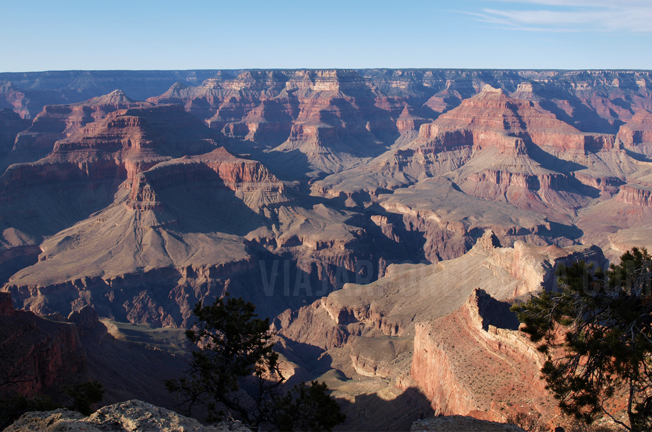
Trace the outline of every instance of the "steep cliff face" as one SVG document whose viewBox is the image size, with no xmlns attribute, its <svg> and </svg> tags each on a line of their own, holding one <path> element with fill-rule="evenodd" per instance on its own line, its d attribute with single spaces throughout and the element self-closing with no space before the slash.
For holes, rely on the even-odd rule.
<svg viewBox="0 0 652 432">
<path fill-rule="evenodd" d="M 618 193 L 618 187 L 642 169 L 614 135 L 581 130 L 568 123 L 569 117 L 561 114 L 548 98 L 561 96 L 558 89 L 551 93 L 542 90 L 547 84 L 522 83 L 513 93 L 488 85 L 476 89 L 470 98 L 463 99 L 458 106 L 441 114 L 434 121 L 421 125 L 418 138 L 407 142 L 398 141 L 394 149 L 356 167 L 315 182 L 312 186 L 312 194 L 330 197 L 347 197 L 347 204 L 365 206 L 378 201 L 381 194 L 423 182 L 429 177 L 445 177 L 466 194 L 484 200 L 511 204 L 522 210 L 545 215 L 550 221 L 570 225 L 581 210 Z M 558 242 L 549 237 L 542 242 Z M 569 235 L 566 240 L 575 240 Z"/>
<path fill-rule="evenodd" d="M 185 104 L 186 110 L 205 120 L 211 128 L 221 131 L 224 135 L 269 148 L 275 148 L 275 152 L 291 153 L 296 162 L 289 167 L 285 164 L 282 171 L 287 172 L 290 168 L 294 176 L 312 172 L 335 172 L 355 164 L 359 158 L 378 153 L 383 144 L 390 144 L 399 134 L 396 122 L 402 108 L 397 106 L 399 102 L 375 93 L 355 70 L 318 70 L 314 71 L 244 71 L 231 78 L 221 74 L 195 88 L 176 85 L 159 97 L 149 99 L 156 103 L 169 102 Z M 266 159 L 269 164 L 280 166 L 279 154 L 270 153 Z"/>
<path fill-rule="evenodd" d="M 0 295 L 0 316 L 10 316 L 14 314 L 14 309 L 11 297 L 12 296 L 8 293 L 1 292 Z"/>
<path fill-rule="evenodd" d="M 34 119 L 30 127 L 16 137 L 16 141 L 13 150 L 25 159 L 38 159 L 45 156 L 53 150 L 55 142 L 70 136 L 89 123 L 97 122 L 105 118 L 108 114 L 120 109 L 126 109 L 130 107 L 149 106 L 150 104 L 135 101 L 129 98 L 120 90 L 115 90 L 109 94 L 92 98 L 84 102 L 68 105 L 46 105 L 43 109 Z"/>
<path fill-rule="evenodd" d="M 0 395 L 17 393 L 30 397 L 46 391 L 50 391 L 61 385 L 69 382 L 86 367 L 85 357 L 76 326 L 70 323 L 58 322 L 39 317 L 30 312 L 14 310 L 9 293 L 0 293 L 0 385 Z"/>
<path fill-rule="evenodd" d="M 296 311 L 285 311 L 273 323 L 283 341 L 278 350 L 298 365 L 296 374 L 304 374 L 316 367 L 306 359 L 303 349 L 315 353 L 310 357 L 329 358 L 328 368 L 318 368 L 320 375 L 327 369 L 336 369 L 350 378 L 362 380 L 369 385 L 389 382 L 398 391 L 406 391 L 414 380 L 440 413 L 458 414 L 503 421 L 510 411 L 531 409 L 552 411 L 555 405 L 551 398 L 536 392 L 543 389 L 543 383 L 538 383 L 533 405 L 526 402 L 533 396 L 528 383 L 539 374 L 541 355 L 517 330 L 518 322 L 506 304 L 493 298 L 506 299 L 552 287 L 556 264 L 582 259 L 604 264 L 604 258 L 598 248 L 576 247 L 536 247 L 517 242 L 513 248 L 501 248 L 494 234 L 488 231 L 466 255 L 432 265 L 390 265 L 382 278 L 368 285 L 348 284 L 342 289 Z M 446 345 L 429 335 L 434 332 L 446 334 Z M 354 390 L 340 382 L 337 392 L 345 394 Z"/>
<path fill-rule="evenodd" d="M 616 198 L 625 203 L 641 207 L 652 207 L 652 186 L 650 185 L 629 184 L 621 187 L 619 193 Z"/>
<path fill-rule="evenodd" d="M 0 159 L 6 156 L 13 148 L 15 140 L 17 135 L 29 127 L 31 123 L 29 120 L 24 120 L 14 111 L 8 108 L 0 109 Z"/>
<path fill-rule="evenodd" d="M 517 330 L 518 323 L 508 310 L 509 305 L 499 303 L 481 290 L 475 289 L 463 307 L 448 315 L 416 326 L 411 372 L 412 376 L 431 401 L 436 412 L 445 415 L 466 415 L 485 420 L 505 421 L 506 417 L 520 411 L 541 413 L 546 422 L 558 414 L 555 401 L 545 390 L 545 383 L 537 378 L 544 360 L 543 356 L 529 340 Z"/>
<path fill-rule="evenodd" d="M 626 147 L 636 152 L 644 154 L 648 158 L 652 157 L 652 115 L 649 111 L 641 110 L 636 113 L 629 121 L 620 127 L 617 137 Z"/>
</svg>

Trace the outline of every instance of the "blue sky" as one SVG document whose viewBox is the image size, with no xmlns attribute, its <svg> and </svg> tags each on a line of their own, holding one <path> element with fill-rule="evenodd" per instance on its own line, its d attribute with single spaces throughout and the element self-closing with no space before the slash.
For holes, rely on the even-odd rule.
<svg viewBox="0 0 652 432">
<path fill-rule="evenodd" d="M 188 0 L 184 2 L 168 0 L 56 1 L 0 0 L 0 72 L 85 69 L 227 69 L 250 68 L 417 68 L 652 69 L 652 0 L 459 0 L 455 1 L 421 0 L 331 0 L 320 2 L 312 0 Z"/>
</svg>

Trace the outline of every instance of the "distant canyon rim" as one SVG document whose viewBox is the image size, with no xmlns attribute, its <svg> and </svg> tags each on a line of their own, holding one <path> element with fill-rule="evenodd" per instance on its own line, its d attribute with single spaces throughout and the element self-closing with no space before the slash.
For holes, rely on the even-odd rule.
<svg viewBox="0 0 652 432">
<path fill-rule="evenodd" d="M 51 388 L 79 372 L 106 381 L 108 403 L 134 398 L 172 408 L 173 402 L 158 383 L 143 377 L 131 389 L 127 384 L 136 365 L 154 362 L 171 374 L 184 362 L 153 340 L 192 325 L 194 304 L 212 301 L 226 293 L 254 302 L 260 315 L 271 319 L 289 383 L 318 378 L 330 384 L 348 416 L 344 429 L 377 430 L 384 427 L 407 431 L 415 419 L 435 413 L 503 422 L 516 412 L 537 412 L 552 425 L 562 417 L 538 377 L 541 357 L 521 333 L 507 305 L 555 286 L 554 268 L 582 259 L 604 267 L 634 246 L 652 249 L 652 72 L 617 70 L 552 70 L 335 69 L 329 70 L 79 71 L 0 73 L 0 319 L 8 345 L 19 329 L 35 348 L 22 350 L 15 366 L 28 365 L 41 380 L 19 390 L 26 394 Z M 106 371 L 132 361 L 132 367 L 113 377 Z M 58 361 L 47 361 L 46 348 L 59 353 Z"/>
</svg>

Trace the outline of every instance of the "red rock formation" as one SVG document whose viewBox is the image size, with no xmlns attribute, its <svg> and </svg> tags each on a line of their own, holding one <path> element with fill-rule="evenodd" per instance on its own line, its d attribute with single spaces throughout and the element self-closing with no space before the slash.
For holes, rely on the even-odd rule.
<svg viewBox="0 0 652 432">
<path fill-rule="evenodd" d="M 407 104 L 396 121 L 396 126 L 399 132 L 403 133 L 407 131 L 418 131 L 421 125 L 427 122 L 427 120 L 419 117 L 414 114 L 414 110 L 411 110 Z"/>
<path fill-rule="evenodd" d="M 555 151 L 562 152 L 571 150 L 592 151 L 614 149 L 614 137 L 609 135 L 587 134 L 581 132 L 570 125 L 559 120 L 551 113 L 530 101 L 512 99 L 502 90 L 486 85 L 478 95 L 465 100 L 456 108 L 442 115 L 434 122 L 421 126 L 418 139 L 428 143 L 445 131 L 468 130 L 473 136 L 472 146 L 477 149 L 496 148 L 502 153 L 525 154 L 525 146 L 524 139 L 539 146 L 552 147 Z"/>
<path fill-rule="evenodd" d="M 57 141 L 51 155 L 37 163 L 12 165 L 0 179 L 0 200 L 11 201 L 19 199 L 20 188 L 42 185 L 65 185 L 73 181 L 133 180 L 137 174 L 173 156 L 184 154 L 196 154 L 214 149 L 216 144 L 206 127 L 197 119 L 184 112 L 181 107 L 172 105 L 153 108 L 134 108 L 126 110 L 115 110 L 100 120 L 75 129 L 67 138 Z M 125 98 L 119 93 L 114 93 L 107 99 L 101 98 L 93 100 L 105 108 L 109 102 L 119 102 Z"/>
<path fill-rule="evenodd" d="M 652 143 L 652 113 L 643 110 L 638 112 L 625 124 L 621 126 L 617 137 L 627 146 L 632 147 L 638 144 L 647 143 Z"/>
<path fill-rule="evenodd" d="M 645 154 L 648 158 L 652 157 L 652 113 L 642 110 L 636 113 L 628 122 L 620 127 L 617 137 L 624 145 L 627 148 Z"/>
<path fill-rule="evenodd" d="M 505 421 L 506 417 L 519 411 L 539 411 L 547 422 L 557 413 L 555 400 L 545 391 L 545 383 L 538 378 L 544 358 L 526 336 L 513 329 L 509 329 L 494 325 L 502 317 L 493 317 L 494 322 L 488 315 L 497 311 L 493 305 L 496 301 L 479 289 L 472 293 L 465 305 L 455 312 L 430 322 L 418 324 L 416 328 L 411 374 L 420 387 L 431 401 L 436 412 L 445 415 L 464 415 L 486 420 Z"/>
<path fill-rule="evenodd" d="M 93 98 L 85 102 L 69 105 L 46 105 L 42 112 L 38 114 L 30 127 L 16 138 L 15 150 L 30 153 L 37 158 L 44 156 L 53 150 L 55 142 L 70 136 L 88 124 L 102 120 L 110 113 L 120 109 L 126 109 L 130 107 L 145 107 L 150 105 L 149 103 L 137 102 L 130 99 L 120 90 L 116 90 L 109 94 Z"/>
<path fill-rule="evenodd" d="M 620 201 L 629 204 L 641 207 L 652 207 L 652 186 L 648 185 L 628 184 L 621 186 L 620 191 L 616 197 Z"/>
<path fill-rule="evenodd" d="M 270 198 L 261 200 L 267 204 L 287 202 L 287 198 L 281 196 L 285 186 L 257 161 L 241 159 L 237 158 L 223 148 L 219 148 L 209 153 L 198 156 L 192 156 L 174 160 L 156 166 L 135 176 L 132 183 L 130 199 L 133 200 L 127 205 L 142 210 L 159 206 L 155 191 L 168 187 L 182 184 L 189 188 L 198 183 L 204 187 L 208 184 L 246 194 L 249 189 L 258 194 L 266 195 Z"/>
<path fill-rule="evenodd" d="M 30 114 L 28 106 L 29 101 L 24 92 L 18 89 L 10 82 L 0 82 L 0 97 L 4 102 L 2 108 L 10 108 L 19 114 L 23 118 L 30 118 Z"/>
<path fill-rule="evenodd" d="M 51 321 L 37 316 L 31 312 L 15 311 L 11 305 L 11 296 L 7 293 L 0 293 L 0 385 L 0 396 L 17 393 L 30 397 L 46 391 L 50 391 L 72 379 L 74 375 L 85 369 L 85 356 L 82 349 L 77 329 L 73 324 Z"/>
</svg>

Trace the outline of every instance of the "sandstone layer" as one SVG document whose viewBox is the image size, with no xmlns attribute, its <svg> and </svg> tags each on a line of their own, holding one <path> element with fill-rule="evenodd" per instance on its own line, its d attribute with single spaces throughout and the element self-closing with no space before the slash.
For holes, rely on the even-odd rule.
<svg viewBox="0 0 652 432">
<path fill-rule="evenodd" d="M 537 382 L 536 403 L 529 405 L 525 401 L 534 396 L 525 385 L 537 376 L 541 361 L 535 348 L 517 331 L 518 322 L 507 304 L 493 299 L 507 300 L 554 287 L 554 267 L 581 259 L 604 265 L 604 258 L 599 249 L 582 247 L 538 247 L 519 242 L 512 248 L 501 248 L 494 234 L 488 231 L 468 254 L 432 265 L 390 265 L 382 279 L 367 285 L 346 284 L 341 290 L 295 312 L 289 310 L 278 316 L 273 323 L 281 338 L 277 349 L 295 365 L 293 380 L 317 376 L 325 377 L 337 396 L 358 404 L 369 403 L 370 396 L 400 401 L 403 393 L 418 394 L 410 411 L 413 418 L 426 412 L 419 401 L 425 401 L 442 414 L 460 414 L 501 421 L 520 410 L 534 410 L 551 414 L 555 405 L 544 391 L 544 382 Z M 453 332 L 451 346 L 442 346 L 440 351 L 433 350 L 427 328 L 431 322 L 436 331 Z M 472 372 L 475 367 L 486 367 L 487 358 L 498 359 L 491 364 L 504 366 L 505 374 Z M 446 365 L 445 355 L 451 355 L 450 363 L 469 366 L 463 373 Z M 486 383 L 487 378 L 499 389 L 492 397 Z M 523 375 L 510 373 L 523 367 Z M 475 402 L 476 393 L 483 402 Z"/>
<path fill-rule="evenodd" d="M 373 70 L 262 70 L 162 72 L 60 72 L 0 75 L 0 143 L 0 281 L 19 307 L 42 314 L 57 313 L 88 324 L 75 326 L 93 364 L 91 372 L 105 380 L 112 401 L 135 397 L 164 400 L 161 386 L 138 374 L 138 368 L 148 363 L 157 374 L 170 375 L 184 357 L 139 345 L 127 335 L 142 334 L 165 340 L 161 333 L 192 325 L 192 308 L 197 301 L 209 302 L 227 292 L 255 302 L 261 315 L 273 318 L 291 381 L 324 377 L 342 399 L 352 427 L 379 428 L 384 420 L 401 429 L 432 408 L 442 410 L 440 390 L 412 378 L 415 337 L 449 337 L 440 327 L 417 331 L 438 320 L 467 324 L 460 341 L 480 355 L 502 355 L 506 365 L 527 361 L 496 334 L 480 328 L 465 303 L 476 287 L 501 301 L 529 295 L 554 284 L 554 266 L 583 258 L 605 265 L 597 244 L 611 260 L 633 246 L 650 247 L 652 170 L 649 147 L 652 80 L 647 71 L 565 71 Z M 447 374 L 444 386 L 472 388 L 455 366 L 456 350 L 448 346 L 436 355 Z M 500 408 L 488 406 L 479 390 L 477 398 L 457 403 L 455 410 L 499 418 Z M 495 391 L 519 405 L 519 391 Z M 115 337 L 110 337 L 89 308 L 94 308 Z M 497 373 L 495 385 L 509 386 L 509 380 Z"/>
<path fill-rule="evenodd" d="M 476 289 L 461 308 L 453 313 L 429 322 L 417 324 L 416 329 L 411 372 L 412 376 L 431 401 L 436 412 L 443 415 L 458 414 L 494 421 L 505 421 L 508 416 L 520 411 L 527 413 L 539 412 L 547 423 L 557 411 L 555 400 L 545 389 L 545 382 L 537 378 L 545 358 L 529 340 L 527 336 L 518 331 L 518 322 L 512 317 L 509 323 L 509 305 L 501 305 L 480 289 Z"/>
</svg>

